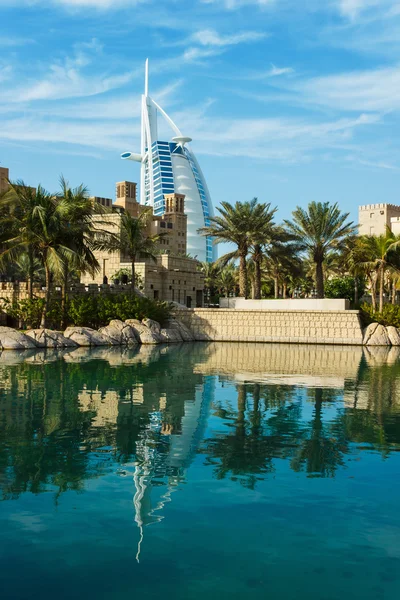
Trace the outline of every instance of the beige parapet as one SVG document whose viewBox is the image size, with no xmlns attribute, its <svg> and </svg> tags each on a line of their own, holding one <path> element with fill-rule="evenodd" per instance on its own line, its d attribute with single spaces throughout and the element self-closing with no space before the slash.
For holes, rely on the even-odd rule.
<svg viewBox="0 0 400 600">
<path fill-rule="evenodd" d="M 184 309 L 177 311 L 177 317 L 186 324 L 193 333 L 196 340 L 211 341 L 269 342 L 317 344 L 362 345 L 363 335 L 359 312 L 351 310 L 335 311 L 291 311 L 227 309 L 220 308 L 211 309 Z"/>
</svg>

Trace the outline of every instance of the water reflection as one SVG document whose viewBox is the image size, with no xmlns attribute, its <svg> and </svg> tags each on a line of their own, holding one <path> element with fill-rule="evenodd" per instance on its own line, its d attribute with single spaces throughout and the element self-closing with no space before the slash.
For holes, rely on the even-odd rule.
<svg viewBox="0 0 400 600">
<path fill-rule="evenodd" d="M 70 351 L 3 352 L 0 356 L 0 487 L 2 500 L 16 499 L 23 493 L 53 491 L 56 503 L 67 490 L 82 491 L 89 480 L 111 473 L 119 477 L 131 477 L 134 483 L 133 511 L 142 539 L 145 526 L 163 519 L 165 506 L 189 476 L 188 471 L 197 458 L 219 479 L 228 479 L 248 489 L 256 489 L 257 482 L 274 474 L 285 464 L 295 473 L 303 473 L 309 477 L 333 477 L 363 450 L 378 452 L 385 458 L 400 448 L 400 381 L 399 350 L 376 348 L 239 344 L 185 344 L 163 347 L 77 349 Z"/>
</svg>

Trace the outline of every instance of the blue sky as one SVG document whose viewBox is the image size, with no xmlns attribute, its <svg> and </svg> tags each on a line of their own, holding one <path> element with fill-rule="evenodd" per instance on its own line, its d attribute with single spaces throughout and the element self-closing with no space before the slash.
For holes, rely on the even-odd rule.
<svg viewBox="0 0 400 600">
<path fill-rule="evenodd" d="M 0 164 L 10 168 L 10 178 L 56 190 L 61 172 L 74 186 L 84 181 L 92 194 L 113 197 L 116 180 L 139 180 L 139 166 L 118 157 L 123 150 L 139 151 L 139 119 L 145 57 L 150 58 L 150 94 L 169 112 L 183 132 L 193 138 L 192 146 L 205 173 L 214 203 L 258 198 L 279 207 L 279 219 L 287 218 L 296 205 L 315 200 L 336 201 L 356 219 L 358 204 L 381 202 L 399 203 L 400 155 L 400 1 L 389 0 L 153 0 L 0 0 Z"/>
</svg>

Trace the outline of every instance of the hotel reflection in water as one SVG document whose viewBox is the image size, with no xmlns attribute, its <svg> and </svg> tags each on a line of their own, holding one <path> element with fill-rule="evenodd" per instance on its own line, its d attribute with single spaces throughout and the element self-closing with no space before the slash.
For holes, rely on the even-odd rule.
<svg viewBox="0 0 400 600">
<path fill-rule="evenodd" d="M 344 416 L 343 428 L 352 432 L 350 418 L 366 410 L 374 423 L 376 414 L 390 416 L 390 423 L 399 418 L 400 390 L 399 350 L 385 348 L 367 349 L 348 347 L 243 344 L 194 344 L 163 347 L 142 347 L 138 349 L 103 348 L 90 351 L 81 349 L 61 353 L 29 351 L 23 353 L 3 352 L 0 356 L 0 457 L 0 492 L 2 500 L 10 500 L 25 492 L 41 493 L 53 486 L 59 494 L 67 490 L 84 488 L 85 481 L 109 472 L 111 462 L 99 461 L 94 469 L 89 456 L 106 448 L 112 455 L 112 467 L 119 476 L 132 477 L 134 483 L 133 512 L 139 531 L 138 559 L 146 526 L 160 522 L 166 515 L 165 507 L 179 490 L 196 455 L 201 454 L 221 463 L 220 475 L 233 472 L 226 456 L 221 432 L 205 434 L 209 418 L 220 414 L 221 401 L 216 399 L 216 388 L 226 384 L 236 393 L 237 406 L 223 406 L 223 413 L 231 416 L 232 430 L 225 437 L 236 435 L 239 428 L 246 429 L 249 439 L 275 439 L 281 432 L 270 433 L 267 412 L 277 406 L 291 408 L 300 389 L 307 394 L 307 401 L 315 404 L 311 436 L 323 434 L 322 402 L 339 397 Z M 301 446 L 290 459 L 294 470 L 311 463 L 324 476 L 334 476 L 336 465 L 317 465 L 308 455 L 310 444 Z M 65 453 L 74 463 L 74 474 L 69 473 L 63 456 L 48 459 L 43 449 L 49 436 L 64 435 Z M 268 441 L 271 455 L 259 469 L 258 473 L 268 473 L 267 463 L 278 456 L 279 448 L 272 449 Z M 24 453 L 20 451 L 21 438 L 24 440 Z M 390 429 L 386 436 L 390 450 Z M 345 443 L 340 451 L 346 453 Z"/>
</svg>

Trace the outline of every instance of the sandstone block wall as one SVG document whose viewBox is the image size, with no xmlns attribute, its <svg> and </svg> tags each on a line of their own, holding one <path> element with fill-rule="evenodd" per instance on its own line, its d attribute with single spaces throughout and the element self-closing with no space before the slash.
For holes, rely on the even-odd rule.
<svg viewBox="0 0 400 600">
<path fill-rule="evenodd" d="M 361 325 L 358 311 L 309 311 L 305 312 L 289 311 L 222 309 L 183 309 L 178 311 L 178 318 L 186 324 L 192 331 L 196 340 L 258 342 L 277 342 L 319 344 L 334 344 L 361 345 L 363 338 Z"/>
</svg>

